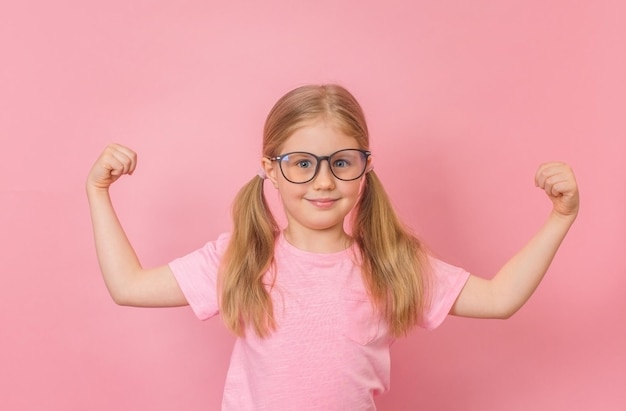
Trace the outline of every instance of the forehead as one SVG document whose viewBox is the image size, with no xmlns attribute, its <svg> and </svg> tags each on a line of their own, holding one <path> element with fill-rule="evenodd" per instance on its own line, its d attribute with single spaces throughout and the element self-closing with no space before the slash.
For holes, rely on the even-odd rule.
<svg viewBox="0 0 626 411">
<path fill-rule="evenodd" d="M 347 135 L 338 127 L 327 121 L 319 120 L 299 128 L 287 138 L 280 150 L 283 153 L 297 151 L 304 151 L 319 155 L 326 155 L 342 149 L 353 148 L 361 148 L 355 138 Z"/>
</svg>

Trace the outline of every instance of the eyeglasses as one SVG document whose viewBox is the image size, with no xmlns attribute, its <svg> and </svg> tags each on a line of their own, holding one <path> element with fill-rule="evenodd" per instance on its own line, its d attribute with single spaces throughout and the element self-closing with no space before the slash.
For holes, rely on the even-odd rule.
<svg viewBox="0 0 626 411">
<path fill-rule="evenodd" d="M 367 159 L 371 154 L 371 152 L 358 149 L 343 149 L 326 156 L 317 156 L 311 153 L 305 152 L 292 152 L 269 158 L 272 161 L 278 161 L 280 169 L 284 177 L 290 182 L 296 184 L 304 184 L 314 179 L 319 171 L 321 162 L 325 160 L 328 162 L 331 173 L 338 179 L 344 181 L 351 181 L 360 178 L 365 172 L 367 165 Z"/>
</svg>

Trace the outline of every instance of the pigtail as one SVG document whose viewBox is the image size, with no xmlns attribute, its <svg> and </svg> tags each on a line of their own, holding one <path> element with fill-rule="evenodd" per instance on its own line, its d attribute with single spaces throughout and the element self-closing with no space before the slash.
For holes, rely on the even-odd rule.
<svg viewBox="0 0 626 411">
<path fill-rule="evenodd" d="M 426 265 L 428 261 L 424 249 L 419 240 L 408 231 L 398 218 L 380 181 L 373 171 L 366 174 L 366 179 L 361 197 L 357 206 L 357 211 L 353 216 L 353 235 L 362 253 L 364 279 L 374 303 L 388 322 L 392 335 L 398 337 L 406 334 L 409 329 L 421 321 L 427 302 L 428 279 Z"/>
<path fill-rule="evenodd" d="M 270 210 L 264 195 L 262 178 L 255 177 L 238 192 L 233 204 L 232 211 L 234 226 L 230 241 L 223 258 L 219 276 L 221 298 L 220 303 L 221 314 L 226 325 L 238 336 L 244 336 L 246 326 L 252 326 L 258 336 L 265 337 L 276 328 L 271 298 L 264 280 L 264 274 L 271 266 L 273 259 L 275 238 L 280 229 Z"/>
</svg>

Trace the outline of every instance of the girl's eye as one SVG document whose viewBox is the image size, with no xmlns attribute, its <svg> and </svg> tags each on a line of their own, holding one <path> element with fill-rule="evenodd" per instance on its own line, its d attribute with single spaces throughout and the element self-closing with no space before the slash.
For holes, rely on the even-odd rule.
<svg viewBox="0 0 626 411">
<path fill-rule="evenodd" d="M 343 159 L 341 159 L 333 162 L 333 167 L 342 168 L 349 167 L 350 165 L 350 164 L 347 160 Z"/>
<path fill-rule="evenodd" d="M 311 167 L 311 161 L 309 160 L 300 160 L 296 162 L 295 165 L 300 168 L 307 168 Z"/>
</svg>

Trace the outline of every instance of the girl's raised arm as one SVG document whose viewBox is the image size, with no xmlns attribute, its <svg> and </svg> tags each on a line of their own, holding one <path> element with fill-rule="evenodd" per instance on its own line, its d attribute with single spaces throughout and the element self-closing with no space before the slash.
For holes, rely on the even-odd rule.
<svg viewBox="0 0 626 411">
<path fill-rule="evenodd" d="M 137 155 L 131 149 L 117 144 L 111 144 L 102 153 L 93 166 L 87 178 L 86 189 L 90 210 L 97 256 L 105 283 L 112 297 L 117 304 L 134 306 L 151 307 L 180 306 L 188 304 L 173 274 L 167 265 L 150 269 L 143 269 L 118 219 L 112 204 L 109 193 L 109 186 L 124 174 L 132 174 L 137 164 Z"/>
<path fill-rule="evenodd" d="M 546 222 L 524 247 L 507 262 L 490 281 L 474 276 L 470 277 L 449 314 L 467 317 L 482 318 L 507 318 L 514 314 L 530 297 L 543 278 L 561 243 L 576 218 L 579 208 L 579 198 L 578 187 L 572 170 L 567 164 L 554 162 L 543 164 L 538 168 L 535 178 L 536 185 L 544 190 L 553 203 L 553 209 Z"/>
</svg>

